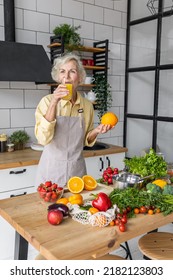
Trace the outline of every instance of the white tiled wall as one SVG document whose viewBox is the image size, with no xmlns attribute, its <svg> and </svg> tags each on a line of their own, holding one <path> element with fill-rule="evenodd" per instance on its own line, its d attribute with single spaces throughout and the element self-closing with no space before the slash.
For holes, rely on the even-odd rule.
<svg viewBox="0 0 173 280">
<path fill-rule="evenodd" d="M 85 45 L 92 46 L 94 41 L 109 39 L 109 74 L 108 79 L 111 86 L 113 101 L 111 110 L 115 112 L 119 118 L 119 122 L 114 130 L 102 136 L 101 141 L 113 144 L 122 145 L 123 133 L 124 95 L 125 60 L 126 24 L 127 0 L 119 0 L 115 1 L 109 0 L 35 0 L 26 1 L 20 0 L 15 0 L 15 14 L 16 36 L 16 41 L 25 43 L 42 44 L 49 56 L 49 50 L 47 47 L 51 35 L 53 35 L 53 30 L 57 25 L 65 23 L 76 26 L 81 25 L 79 31 L 82 41 Z M 39 101 L 42 97 L 50 92 L 50 88 L 46 85 L 35 85 L 34 83 L 14 82 L 2 82 L 0 84 L 0 133 L 5 133 L 9 135 L 14 131 L 20 129 L 25 129 L 31 137 L 30 142 L 36 141 L 34 135 L 35 109 Z M 0 0 L 0 40 L 4 40 L 4 27 L 3 0 Z M 97 110 L 95 116 L 95 123 L 98 123 Z"/>
</svg>

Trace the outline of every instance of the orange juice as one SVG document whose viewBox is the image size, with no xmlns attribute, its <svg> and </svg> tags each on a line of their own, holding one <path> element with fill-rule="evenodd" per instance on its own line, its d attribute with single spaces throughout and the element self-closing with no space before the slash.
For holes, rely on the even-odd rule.
<svg viewBox="0 0 173 280">
<path fill-rule="evenodd" d="M 72 96 L 72 88 L 73 88 L 72 84 L 68 84 L 66 83 L 65 85 L 69 91 L 69 92 L 70 93 L 61 99 L 67 100 L 71 100 Z"/>
</svg>

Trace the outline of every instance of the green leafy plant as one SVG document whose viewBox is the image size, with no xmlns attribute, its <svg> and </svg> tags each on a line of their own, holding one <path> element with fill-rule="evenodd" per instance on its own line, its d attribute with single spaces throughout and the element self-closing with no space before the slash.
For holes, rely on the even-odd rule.
<svg viewBox="0 0 173 280">
<path fill-rule="evenodd" d="M 108 111 L 108 110 L 111 106 L 112 102 L 112 98 L 111 91 L 110 92 L 111 87 L 109 83 L 107 82 L 107 78 L 103 75 L 98 74 L 96 75 L 95 76 L 95 83 L 94 81 L 95 86 L 93 88 L 94 93 L 95 91 L 96 99 L 96 105 L 97 115 L 101 120 L 102 115 Z"/>
<path fill-rule="evenodd" d="M 81 43 L 81 39 L 79 33 L 77 33 L 77 30 L 82 27 L 80 26 L 72 26 L 68 24 L 60 24 L 60 25 L 55 27 L 53 31 L 54 34 L 56 35 L 60 35 L 64 38 L 64 42 L 66 49 L 70 50 L 70 51 L 74 49 L 77 46 L 82 46 Z"/>
<path fill-rule="evenodd" d="M 30 139 L 29 135 L 24 131 L 21 130 L 17 131 L 16 131 L 12 133 L 13 134 L 9 137 L 11 144 L 12 142 L 15 146 L 15 149 L 23 149 L 25 144 L 26 144 L 26 142 Z"/>
</svg>

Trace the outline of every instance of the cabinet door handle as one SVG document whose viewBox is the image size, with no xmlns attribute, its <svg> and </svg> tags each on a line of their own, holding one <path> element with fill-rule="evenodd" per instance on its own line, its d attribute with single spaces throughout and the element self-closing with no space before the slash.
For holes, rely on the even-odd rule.
<svg viewBox="0 0 173 280">
<path fill-rule="evenodd" d="M 26 169 L 22 169 L 24 170 L 14 171 L 10 171 L 9 174 L 20 174 L 26 172 Z"/>
<path fill-rule="evenodd" d="M 104 167 L 104 163 L 102 158 L 100 156 L 99 160 L 100 158 L 101 166 L 100 171 L 102 171 Z"/>
<path fill-rule="evenodd" d="M 10 197 L 15 197 L 25 195 L 28 193 L 26 192 L 24 192 L 24 193 L 16 195 L 10 195 Z"/>
<path fill-rule="evenodd" d="M 107 168 L 108 167 L 110 166 L 110 160 L 108 156 L 107 155 L 106 159 L 108 162 Z"/>
</svg>

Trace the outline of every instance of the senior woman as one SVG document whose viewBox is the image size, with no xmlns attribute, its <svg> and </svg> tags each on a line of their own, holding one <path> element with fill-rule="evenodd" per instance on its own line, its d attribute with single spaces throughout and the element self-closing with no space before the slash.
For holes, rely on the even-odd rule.
<svg viewBox="0 0 173 280">
<path fill-rule="evenodd" d="M 80 95 L 80 94 L 77 90 L 78 86 L 85 81 L 86 73 L 78 56 L 71 53 L 55 59 L 51 74 L 53 79 L 59 84 L 52 94 L 50 94 L 42 98 L 36 109 L 35 116 L 36 118 L 35 133 L 37 139 L 40 144 L 44 145 L 44 149 L 38 166 L 36 181 L 36 186 L 48 180 L 58 183 L 59 186 L 65 186 L 69 178 L 73 176 L 77 176 L 81 177 L 86 174 L 86 168 L 84 159 L 82 153 L 84 145 L 89 146 L 93 146 L 97 138 L 98 134 L 107 132 L 111 128 L 110 125 L 104 125 L 100 124 L 95 129 L 93 124 L 94 116 L 94 111 L 92 103 Z M 72 95 L 70 100 L 66 99 L 70 91 L 66 88 L 66 84 L 72 84 Z"/>
</svg>

